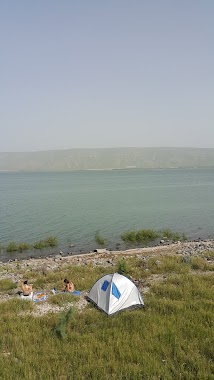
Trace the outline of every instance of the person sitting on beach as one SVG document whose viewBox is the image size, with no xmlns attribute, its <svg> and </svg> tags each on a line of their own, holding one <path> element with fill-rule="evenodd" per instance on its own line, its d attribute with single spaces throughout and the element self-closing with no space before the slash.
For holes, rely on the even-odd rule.
<svg viewBox="0 0 214 380">
<path fill-rule="evenodd" d="M 25 280 L 25 281 L 21 283 L 21 286 L 23 293 L 24 296 L 29 296 L 32 292 L 32 285 L 29 285 L 27 280 Z"/>
<path fill-rule="evenodd" d="M 66 279 L 64 279 L 65 287 L 63 289 L 64 292 L 70 292 L 70 293 L 74 291 L 74 284 L 70 281 Z"/>
<path fill-rule="evenodd" d="M 29 285 L 27 280 L 25 280 L 25 281 L 21 283 L 22 292 L 23 292 L 22 296 L 25 297 L 32 297 L 33 294 L 32 285 Z"/>
</svg>

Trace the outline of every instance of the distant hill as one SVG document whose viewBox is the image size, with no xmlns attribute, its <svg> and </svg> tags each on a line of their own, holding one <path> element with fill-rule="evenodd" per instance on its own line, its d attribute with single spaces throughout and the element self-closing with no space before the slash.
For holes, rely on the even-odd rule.
<svg viewBox="0 0 214 380">
<path fill-rule="evenodd" d="M 150 169 L 159 168 L 191 168 L 214 167 L 214 148 L 128 148 L 101 148 L 99 149 L 74 149 L 36 152 L 11 153 L 0 153 L 0 171 L 60 171 L 83 170 L 123 169 L 130 168 L 146 168 Z"/>
</svg>

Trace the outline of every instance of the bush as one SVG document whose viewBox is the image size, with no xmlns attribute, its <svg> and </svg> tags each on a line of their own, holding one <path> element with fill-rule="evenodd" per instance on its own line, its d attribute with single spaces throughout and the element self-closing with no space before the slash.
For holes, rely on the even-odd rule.
<svg viewBox="0 0 214 380">
<path fill-rule="evenodd" d="M 120 274 L 127 274 L 128 272 L 128 265 L 126 260 L 124 259 L 120 259 L 117 264 L 117 272 Z"/>
<path fill-rule="evenodd" d="M 158 236 L 159 238 L 159 233 L 158 233 L 154 230 L 149 229 L 143 230 L 144 229 L 137 231 L 136 236 L 136 240 L 139 242 L 143 242 L 152 241 L 156 239 Z"/>
<path fill-rule="evenodd" d="M 31 245 L 25 242 L 21 242 L 23 243 L 18 244 L 17 249 L 19 252 L 23 252 L 23 251 L 31 249 Z"/>
<path fill-rule="evenodd" d="M 54 236 L 51 236 L 47 237 L 44 241 L 45 245 L 47 246 L 45 247 L 53 247 L 58 245 L 58 241 L 56 237 Z"/>
<path fill-rule="evenodd" d="M 175 232 L 174 234 L 173 232 L 172 238 L 173 242 L 180 240 L 180 236 L 179 233 Z"/>
<path fill-rule="evenodd" d="M 49 247 L 53 247 L 58 245 L 58 241 L 56 237 L 52 236 L 47 237 L 46 239 L 38 241 L 39 242 L 34 243 L 33 247 L 36 249 L 43 249 Z"/>
<path fill-rule="evenodd" d="M 163 239 L 172 240 L 174 242 L 180 240 L 180 236 L 178 232 L 173 232 L 173 231 L 169 229 L 165 229 L 161 231 L 161 236 L 162 234 Z M 185 234 L 183 232 L 182 236 L 182 240 L 184 241 L 188 239 L 187 238 Z"/>
<path fill-rule="evenodd" d="M 163 239 L 169 239 L 167 240 L 172 239 L 173 233 L 170 229 L 165 229 L 161 231 L 161 232 Z"/>
<path fill-rule="evenodd" d="M 156 238 L 160 236 L 158 232 L 154 230 L 148 229 L 140 229 L 142 230 L 133 231 L 135 230 L 128 231 L 121 235 L 121 239 L 126 242 L 137 243 L 143 242 L 144 243 L 155 240 Z"/>
<path fill-rule="evenodd" d="M 34 243 L 33 247 L 36 249 L 44 249 L 46 246 L 45 242 L 42 240 L 40 241 L 39 241 L 35 243 Z"/>
<path fill-rule="evenodd" d="M 136 232 L 134 231 L 128 231 L 126 232 L 121 235 L 121 239 L 126 242 L 136 242 Z"/>
<path fill-rule="evenodd" d="M 11 242 L 7 245 L 6 250 L 8 252 L 14 252 L 18 250 L 18 246 L 17 246 L 16 242 L 13 241 Z"/>
<path fill-rule="evenodd" d="M 95 236 L 95 242 L 96 240 L 97 244 L 102 245 L 104 245 L 106 240 L 105 239 L 105 238 L 100 235 L 99 234 L 98 232 Z"/>
</svg>

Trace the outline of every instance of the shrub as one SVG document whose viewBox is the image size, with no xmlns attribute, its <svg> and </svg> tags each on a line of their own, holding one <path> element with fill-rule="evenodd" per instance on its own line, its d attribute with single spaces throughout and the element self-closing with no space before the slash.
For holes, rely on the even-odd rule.
<svg viewBox="0 0 214 380">
<path fill-rule="evenodd" d="M 31 249 L 31 245 L 25 242 L 23 242 L 17 245 L 17 249 L 19 252 L 23 252 L 23 251 Z"/>
<path fill-rule="evenodd" d="M 136 240 L 139 242 L 143 242 L 152 241 L 156 239 L 156 238 L 160 236 L 155 230 L 147 229 L 146 230 L 142 229 L 142 230 L 137 231 L 136 236 Z"/>
<path fill-rule="evenodd" d="M 180 237 L 179 233 L 175 232 L 171 231 L 173 230 L 167 229 L 162 230 L 161 232 L 163 239 L 171 240 L 173 241 L 177 241 L 181 238 Z M 182 239 L 183 241 L 188 239 L 187 238 L 186 236 L 183 232 Z"/>
<path fill-rule="evenodd" d="M 180 236 L 178 232 L 175 232 L 169 229 L 165 229 L 161 231 L 161 236 L 162 234 L 163 239 L 172 240 L 174 242 L 179 240 L 180 238 Z M 187 238 L 185 234 L 183 232 L 182 239 L 183 241 L 187 240 Z"/>
<path fill-rule="evenodd" d="M 121 239 L 126 242 L 135 242 L 136 240 L 136 232 L 134 231 L 128 231 L 126 232 L 121 235 Z"/>
<path fill-rule="evenodd" d="M 121 239 L 126 242 L 137 243 L 143 242 L 144 243 L 155 240 L 156 238 L 160 236 L 160 235 L 157 231 L 149 229 L 140 229 L 142 230 L 133 231 L 135 230 L 128 231 L 121 235 Z"/>
<path fill-rule="evenodd" d="M 56 237 L 54 236 L 51 236 L 47 237 L 44 241 L 45 245 L 47 246 L 45 247 L 53 247 L 58 245 L 58 241 Z"/>
<path fill-rule="evenodd" d="M 6 247 L 6 251 L 9 252 L 13 252 L 17 251 L 22 252 L 33 248 L 38 249 L 43 249 L 47 247 L 53 247 L 58 245 L 58 243 L 57 238 L 53 236 L 50 236 L 45 239 L 37 242 L 36 242 L 32 245 L 28 244 L 30 243 L 22 242 L 18 244 L 14 241 L 10 242 Z M 4 247 L 0 245 L 0 252 L 2 248 L 3 250 L 4 248 Z"/>
<path fill-rule="evenodd" d="M 99 233 L 96 233 L 95 238 L 95 242 L 96 240 L 97 244 L 102 245 L 104 245 L 106 240 L 104 239 L 106 238 L 102 237 Z"/>
<path fill-rule="evenodd" d="M 6 250 L 8 252 L 14 252 L 18 250 L 18 248 L 16 242 L 13 241 L 11 242 L 7 245 Z"/>
<path fill-rule="evenodd" d="M 161 231 L 162 237 L 165 239 L 169 239 L 167 240 L 172 239 L 173 233 L 170 229 L 165 229 Z"/>
<path fill-rule="evenodd" d="M 128 272 L 128 265 L 126 260 L 124 259 L 120 259 L 117 264 L 117 272 L 120 274 L 127 274 Z"/>
<path fill-rule="evenodd" d="M 33 247 L 36 249 L 44 249 L 46 246 L 45 242 L 42 240 L 39 241 L 35 243 L 34 243 Z"/>
<path fill-rule="evenodd" d="M 54 236 L 50 236 L 46 238 L 47 239 L 41 240 L 39 241 L 34 243 L 33 247 L 36 249 L 43 249 L 47 247 L 53 247 L 58 245 L 58 241 L 56 237 Z"/>
<path fill-rule="evenodd" d="M 179 233 L 175 232 L 174 232 L 172 236 L 173 243 L 174 242 L 180 240 L 180 238 Z"/>
</svg>

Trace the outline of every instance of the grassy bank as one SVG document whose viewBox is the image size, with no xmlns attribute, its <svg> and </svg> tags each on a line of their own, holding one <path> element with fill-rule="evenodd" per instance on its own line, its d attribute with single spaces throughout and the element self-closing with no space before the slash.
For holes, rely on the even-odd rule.
<svg viewBox="0 0 214 380">
<path fill-rule="evenodd" d="M 88 291 L 95 281 L 104 274 L 120 270 L 136 281 L 144 296 L 145 306 L 143 310 L 126 311 L 109 318 L 90 304 L 80 312 L 75 305 L 79 302 L 76 298 L 71 310 L 56 314 L 50 313 L 40 317 L 33 316 L 39 305 L 14 299 L 1 303 L 0 330 L 1 351 L 0 356 L 0 378 L 5 380 L 18 379 L 35 380 L 39 379 L 74 380 L 99 379 L 127 379 L 131 380 L 154 379 L 214 379 L 214 274 L 213 251 L 197 257 L 186 258 L 182 256 L 165 256 L 116 258 L 111 266 L 94 265 L 90 263 L 80 266 L 68 265 L 49 272 L 35 271 L 33 267 L 24 268 L 20 270 L 22 276 L 33 282 L 34 288 L 48 290 L 55 286 L 61 286 L 63 277 L 72 278 L 78 290 Z M 67 306 L 69 300 L 66 295 L 57 298 L 50 296 L 48 303 Z M 0 286 L 2 294 L 11 288 L 12 281 L 4 280 Z"/>
</svg>

